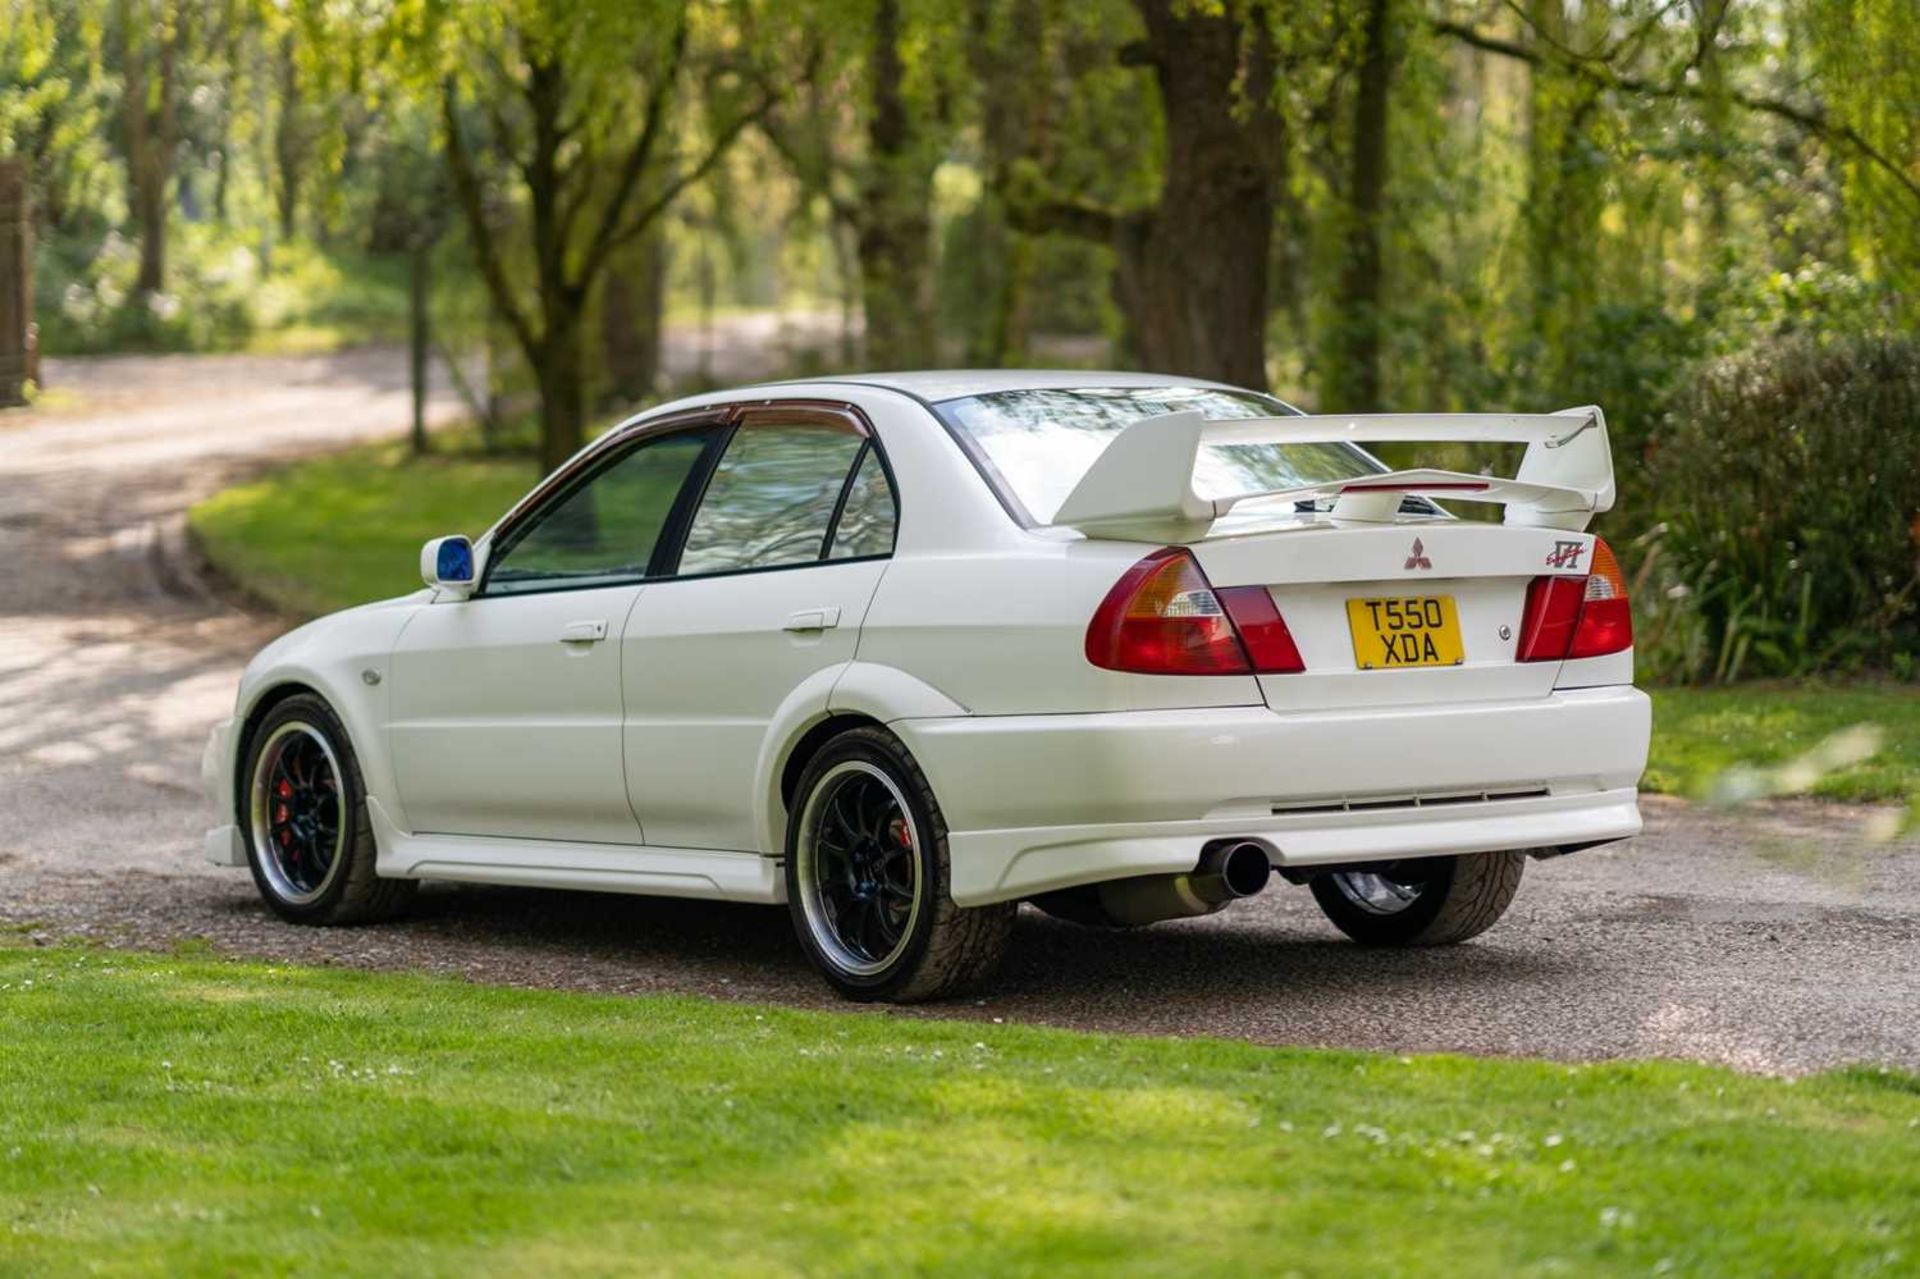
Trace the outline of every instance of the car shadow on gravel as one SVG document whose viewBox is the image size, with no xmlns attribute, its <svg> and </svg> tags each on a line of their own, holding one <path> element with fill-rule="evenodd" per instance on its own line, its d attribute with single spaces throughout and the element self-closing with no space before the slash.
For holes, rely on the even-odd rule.
<svg viewBox="0 0 1920 1279">
<path fill-rule="evenodd" d="M 1378 992 L 1413 982 L 1430 991 L 1439 987 L 1490 987 L 1549 980 L 1571 966 L 1550 953 L 1483 943 L 1407 950 L 1366 948 L 1296 925 L 1214 918 L 1200 923 L 1181 921 L 1122 931 L 1092 930 L 1025 912 L 998 985 L 1008 994 L 1105 999 L 1123 989 L 1129 998 L 1180 999 L 1250 994 L 1262 1000 L 1349 993 L 1362 984 Z"/>
<path fill-rule="evenodd" d="M 249 891 L 211 901 L 210 941 L 225 949 L 286 959 L 460 972 L 474 979 L 559 988 L 688 993 L 811 1005 L 838 1004 L 808 966 L 783 908 L 535 889 L 434 885 L 424 888 L 404 917 L 388 925 L 353 929 L 310 929 L 280 923 Z M 1290 921 L 1272 907 L 1128 930 L 1091 930 L 1022 910 L 1004 965 L 984 991 L 923 1010 L 938 1015 L 978 1015 L 984 1005 L 1050 1022 L 1160 1031 L 1195 1029 L 1232 1035 L 1245 1029 L 1235 1010 L 1333 1000 L 1365 989 L 1373 999 L 1472 999 L 1520 986 L 1549 985 L 1576 965 L 1546 949 L 1481 944 L 1408 951 L 1367 950 L 1319 932 L 1307 915 Z"/>
</svg>

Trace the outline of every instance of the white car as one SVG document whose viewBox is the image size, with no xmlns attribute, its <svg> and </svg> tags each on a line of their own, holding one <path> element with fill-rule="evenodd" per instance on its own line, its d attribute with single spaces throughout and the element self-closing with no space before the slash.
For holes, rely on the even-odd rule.
<svg viewBox="0 0 1920 1279">
<path fill-rule="evenodd" d="M 1615 492 L 1604 418 L 1591 406 L 1552 414 L 1311 417 L 1249 390 L 1161 376 L 1072 372 L 929 372 L 769 385 L 687 399 L 622 423 L 552 474 L 479 539 L 438 538 L 422 552 L 423 591 L 319 619 L 274 642 L 247 667 L 233 718 L 214 730 L 204 771 L 223 823 L 207 837 L 213 861 L 250 868 L 267 903 L 290 921 L 338 924 L 387 916 L 424 879 L 785 903 L 804 948 L 834 988 L 858 999 L 924 1000 L 983 977 L 1004 948 L 1019 901 L 1082 924 L 1117 926 L 1206 913 L 1281 879 L 1308 887 L 1332 923 L 1364 944 L 1459 942 L 1493 925 L 1513 897 L 1524 864 L 1635 834 L 1650 704 L 1634 687 L 1626 584 L 1607 545 L 1582 530 Z M 1469 442 L 1525 446 L 1516 477 L 1386 467 L 1357 443 Z M 1460 519 L 1435 500 L 1495 503 L 1500 523 Z"/>
</svg>

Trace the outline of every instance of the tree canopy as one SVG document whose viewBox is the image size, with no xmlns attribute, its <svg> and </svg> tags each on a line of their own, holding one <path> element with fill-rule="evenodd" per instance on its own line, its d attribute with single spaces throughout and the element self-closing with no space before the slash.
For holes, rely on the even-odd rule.
<svg viewBox="0 0 1920 1279">
<path fill-rule="evenodd" d="M 605 325 L 657 336 L 659 312 L 697 293 L 705 305 L 846 302 L 851 320 L 842 356 L 886 367 L 979 358 L 1021 364 L 1106 343 L 1102 359 L 1271 387 L 1324 407 L 1441 407 L 1606 398 L 1630 433 L 1647 433 L 1687 368 L 1773 332 L 1912 327 L 1920 251 L 1920 34 L 1906 0 L 1310 0 L 801 0 L 12 0 L 0 45 L 0 150 L 28 157 L 44 256 L 48 343 L 132 309 L 145 325 L 108 326 L 119 341 L 169 341 L 163 320 L 182 292 L 167 246 L 182 235 L 251 244 L 261 256 L 299 240 L 379 255 L 425 241 L 443 261 L 435 278 L 483 311 L 495 351 L 538 392 L 549 461 L 576 445 L 597 402 L 634 389 L 603 342 Z"/>
</svg>

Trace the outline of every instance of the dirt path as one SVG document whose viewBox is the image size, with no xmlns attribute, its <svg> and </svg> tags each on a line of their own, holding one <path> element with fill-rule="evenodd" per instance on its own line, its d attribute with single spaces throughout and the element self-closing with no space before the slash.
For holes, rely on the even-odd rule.
<svg viewBox="0 0 1920 1279">
<path fill-rule="evenodd" d="M 674 990 L 826 1006 L 778 911 L 571 894 L 473 889 L 428 891 L 411 919 L 385 928 L 319 931 L 288 928 L 266 914 L 243 872 L 215 870 L 197 859 L 208 818 L 198 793 L 197 760 L 207 725 L 226 711 L 243 660 L 275 627 L 233 611 L 195 580 L 174 542 L 185 506 L 263 460 L 399 430 L 408 409 L 400 355 L 367 350 L 324 358 L 114 361 L 54 368 L 90 408 L 0 422 L 0 917 L 47 941 L 75 937 L 147 947 L 200 937 L 234 954 L 458 973 L 486 981 L 624 991 Z M 1511 916 L 1478 943 L 1440 951 L 1380 955 L 1340 943 L 1301 890 L 1280 887 L 1211 919 L 1107 936 L 1023 914 L 1008 969 L 991 999 L 939 1009 L 874 1015 L 990 1017 L 1117 1030 L 1225 1035 L 1270 1042 L 1591 1058 L 1674 1054 L 1781 1072 L 1863 1060 L 1920 1068 L 1920 841 L 1873 848 L 1857 836 L 1863 813 L 1808 805 L 1743 820 L 1652 801 L 1649 834 L 1631 844 L 1532 867 Z"/>
</svg>

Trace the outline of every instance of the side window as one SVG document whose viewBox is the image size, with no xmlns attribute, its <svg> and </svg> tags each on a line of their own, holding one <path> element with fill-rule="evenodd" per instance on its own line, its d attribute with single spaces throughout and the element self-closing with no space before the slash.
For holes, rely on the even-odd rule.
<svg viewBox="0 0 1920 1279">
<path fill-rule="evenodd" d="M 611 463 L 581 485 L 539 511 L 511 534 L 511 540 L 489 570 L 485 594 L 500 595 L 570 586 L 598 586 L 643 579 L 676 498 L 710 440 L 712 431 L 680 431 L 646 441 Z"/>
<path fill-rule="evenodd" d="M 837 525 L 829 559 L 842 559 L 891 554 L 894 545 L 897 517 L 897 504 L 877 449 L 869 446 L 865 451 L 851 484 Z"/>
<path fill-rule="evenodd" d="M 690 526 L 678 570 L 682 576 L 812 563 L 820 559 L 839 494 L 864 440 L 851 430 L 827 424 L 799 423 L 746 426 L 738 429 L 715 470 Z"/>
</svg>

